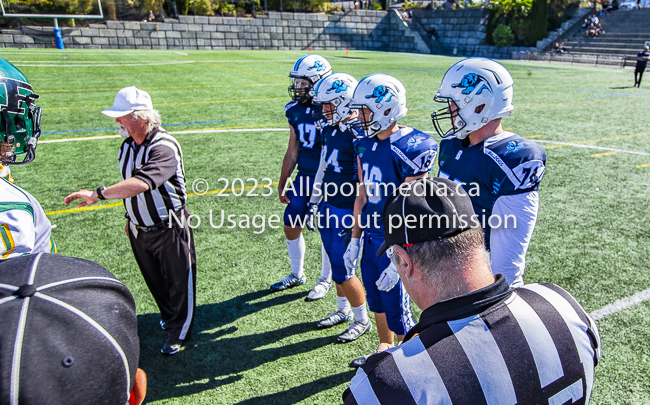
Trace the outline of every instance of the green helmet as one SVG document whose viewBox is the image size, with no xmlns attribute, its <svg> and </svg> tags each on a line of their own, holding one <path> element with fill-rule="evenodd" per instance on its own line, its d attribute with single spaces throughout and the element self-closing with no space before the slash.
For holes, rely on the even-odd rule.
<svg viewBox="0 0 650 405">
<path fill-rule="evenodd" d="M 36 107 L 35 101 L 40 97 L 33 93 L 33 89 L 27 79 L 17 68 L 7 61 L 0 57 L 0 145 L 3 151 L 7 150 L 4 156 L 0 156 L 0 163 L 17 164 L 23 164 L 31 162 L 34 158 L 38 139 L 41 132 L 40 127 L 41 107 Z M 27 154 L 22 161 L 17 161 L 16 157 L 22 154 Z"/>
</svg>

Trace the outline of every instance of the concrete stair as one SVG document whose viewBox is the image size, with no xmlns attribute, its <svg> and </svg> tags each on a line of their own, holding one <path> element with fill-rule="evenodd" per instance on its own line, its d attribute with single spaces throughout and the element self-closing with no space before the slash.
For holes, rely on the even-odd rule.
<svg viewBox="0 0 650 405">
<path fill-rule="evenodd" d="M 628 64 L 633 62 L 636 58 L 636 54 L 643 48 L 645 41 L 650 41 L 650 9 L 627 11 L 614 11 L 608 16 L 599 16 L 604 33 L 597 38 L 589 38 L 585 36 L 585 29 L 581 27 L 571 32 L 557 42 L 564 42 L 565 48 L 568 53 L 575 54 L 596 55 L 625 58 Z"/>
</svg>

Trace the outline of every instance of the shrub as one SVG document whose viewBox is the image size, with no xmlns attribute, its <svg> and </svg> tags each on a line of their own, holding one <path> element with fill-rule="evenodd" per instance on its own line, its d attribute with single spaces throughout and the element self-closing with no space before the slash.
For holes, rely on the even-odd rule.
<svg viewBox="0 0 650 405">
<path fill-rule="evenodd" d="M 494 42 L 497 47 L 501 47 L 512 46 L 514 43 L 514 35 L 510 27 L 503 24 L 499 24 L 494 31 L 492 35 Z"/>
<path fill-rule="evenodd" d="M 189 0 L 176 0 L 177 9 L 179 14 L 186 15 L 188 14 L 189 8 Z"/>
<path fill-rule="evenodd" d="M 235 16 L 235 5 L 231 4 L 226 1 L 222 1 L 220 2 L 219 3 L 219 12 L 223 15 L 228 15 Z"/>
<path fill-rule="evenodd" d="M 423 3 L 422 2 L 406 0 L 402 8 L 403 10 L 418 9 L 423 9 L 424 7 Z"/>
<path fill-rule="evenodd" d="M 204 15 L 211 16 L 215 14 L 212 7 L 215 5 L 209 0 L 194 0 L 194 4 L 196 8 L 196 14 L 199 15 Z"/>
</svg>

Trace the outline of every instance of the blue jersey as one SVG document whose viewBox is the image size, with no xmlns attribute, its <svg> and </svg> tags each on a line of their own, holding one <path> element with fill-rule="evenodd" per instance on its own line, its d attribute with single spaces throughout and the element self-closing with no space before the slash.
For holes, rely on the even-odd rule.
<svg viewBox="0 0 650 405">
<path fill-rule="evenodd" d="M 322 152 L 327 164 L 324 175 L 323 180 L 322 190 L 328 192 L 324 196 L 325 201 L 332 206 L 339 208 L 353 208 L 356 194 L 358 179 L 358 172 L 355 149 L 354 148 L 355 138 L 349 130 L 341 131 L 338 125 L 326 127 L 322 133 L 325 145 Z"/>
<path fill-rule="evenodd" d="M 308 176 L 315 176 L 319 166 L 322 143 L 322 139 L 320 131 L 316 128 L 312 114 L 312 105 L 306 106 L 302 104 L 292 101 L 285 106 L 285 114 L 290 126 L 293 128 L 300 145 L 300 150 L 297 161 L 298 172 Z"/>
<path fill-rule="evenodd" d="M 355 149 L 362 165 L 363 181 L 366 191 L 368 201 L 362 211 L 361 223 L 369 234 L 383 234 L 383 226 L 381 217 L 386 200 L 404 182 L 406 178 L 421 175 L 429 172 L 434 162 L 438 147 L 436 141 L 427 134 L 409 127 L 401 127 L 399 131 L 393 134 L 389 138 L 382 140 L 375 138 L 364 138 L 356 143 Z M 375 222 L 374 218 L 378 218 Z"/>
<path fill-rule="evenodd" d="M 506 131 L 473 146 L 466 141 L 455 138 L 446 138 L 441 141 L 439 163 L 440 167 L 439 176 L 459 182 L 468 193 L 471 199 L 475 211 L 484 226 L 486 241 L 489 247 L 490 226 L 486 218 L 484 222 L 483 217 L 488 218 L 492 213 L 494 205 L 497 199 L 502 196 L 519 194 L 537 190 L 545 171 L 546 154 L 543 148 L 535 142 L 510 132 Z"/>
</svg>

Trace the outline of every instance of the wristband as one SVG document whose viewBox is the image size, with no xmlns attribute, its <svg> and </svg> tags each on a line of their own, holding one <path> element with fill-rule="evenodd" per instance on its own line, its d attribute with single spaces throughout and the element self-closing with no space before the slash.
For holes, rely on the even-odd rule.
<svg viewBox="0 0 650 405">
<path fill-rule="evenodd" d="M 96 191 L 98 199 L 103 200 L 105 200 L 106 199 L 104 195 L 103 194 L 103 190 L 104 190 L 107 188 L 103 186 L 100 186 Z"/>
</svg>

